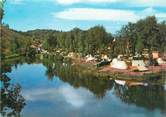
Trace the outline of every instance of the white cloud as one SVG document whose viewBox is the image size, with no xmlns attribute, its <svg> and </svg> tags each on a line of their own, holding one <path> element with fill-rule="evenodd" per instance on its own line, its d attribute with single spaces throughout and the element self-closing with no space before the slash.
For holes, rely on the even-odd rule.
<svg viewBox="0 0 166 117">
<path fill-rule="evenodd" d="M 83 3 L 108 3 L 109 2 L 110 3 L 115 2 L 120 0 L 56 0 L 59 4 L 70 5 L 70 4 Z"/>
<path fill-rule="evenodd" d="M 159 18 L 166 19 L 166 13 L 159 13 L 155 15 L 155 16 Z"/>
<path fill-rule="evenodd" d="M 85 102 L 83 98 L 77 91 L 72 88 L 67 87 L 63 87 L 61 90 L 61 92 L 65 99 L 68 103 L 75 107 L 80 107 L 84 105 L 85 103 Z"/>
<path fill-rule="evenodd" d="M 145 8 L 144 10 L 137 12 L 137 16 L 138 15 L 142 18 L 146 17 L 147 16 L 151 16 L 155 15 L 157 11 L 152 7 L 147 7 L 149 8 Z"/>
<path fill-rule="evenodd" d="M 130 5 L 139 6 L 166 6 L 166 0 L 54 0 L 60 4 L 67 5 L 69 5 L 79 3 L 125 3 Z"/>
<path fill-rule="evenodd" d="M 136 15 L 134 11 L 126 10 L 107 9 L 103 9 L 87 8 L 72 8 L 70 9 L 56 13 L 53 13 L 54 17 L 62 19 L 73 20 L 100 20 L 117 21 L 129 21 L 134 22 L 138 20 L 139 18 L 140 17 Z"/>
<path fill-rule="evenodd" d="M 140 6 L 147 6 L 151 7 L 158 6 L 166 6 L 166 0 L 127 0 L 127 1 L 133 5 Z M 126 0 L 124 0 L 122 0 L 124 1 Z"/>
<path fill-rule="evenodd" d="M 154 8 L 150 7 L 145 9 L 144 8 L 143 13 L 152 14 L 156 13 L 156 10 Z"/>
<path fill-rule="evenodd" d="M 23 96 L 24 96 L 26 100 L 33 101 L 40 100 L 45 101 L 49 101 L 54 102 L 55 100 L 58 101 L 66 102 L 67 103 L 74 107 L 78 107 L 77 108 L 84 106 L 84 104 L 89 100 L 85 100 L 86 97 L 88 96 L 90 98 L 93 96 L 88 92 L 82 88 L 78 88 L 76 91 L 73 87 L 67 85 L 67 86 L 65 85 L 63 86 L 58 87 L 60 88 L 47 88 L 31 90 L 24 90 Z"/>
<path fill-rule="evenodd" d="M 16 5 L 22 4 L 24 0 L 10 0 L 8 1 L 12 4 L 18 4 Z"/>
<path fill-rule="evenodd" d="M 69 9 L 56 13 L 58 12 L 53 13 L 53 16 L 56 18 L 67 20 L 72 20 L 89 21 L 98 21 L 96 20 L 109 21 L 126 22 L 135 22 L 140 19 L 148 16 L 152 16 L 154 15 L 158 18 L 166 18 L 166 13 L 157 11 L 151 7 L 150 7 L 140 11 L 129 10 L 111 9 L 105 9 L 87 8 L 69 8 Z"/>
<path fill-rule="evenodd" d="M 144 9 L 139 15 L 144 17 L 149 16 L 153 16 L 153 15 L 157 17 L 158 19 L 163 18 L 161 19 L 165 18 L 166 20 L 166 13 L 162 12 L 158 12 L 158 11 L 151 7 Z"/>
</svg>

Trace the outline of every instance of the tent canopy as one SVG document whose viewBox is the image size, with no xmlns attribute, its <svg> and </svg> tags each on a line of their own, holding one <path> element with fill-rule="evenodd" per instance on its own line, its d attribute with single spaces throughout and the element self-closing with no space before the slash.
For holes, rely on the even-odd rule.
<svg viewBox="0 0 166 117">
<path fill-rule="evenodd" d="M 123 61 L 120 61 L 115 58 L 114 58 L 110 65 L 111 65 L 112 68 L 123 69 L 127 69 L 128 68 L 127 64 Z"/>
</svg>

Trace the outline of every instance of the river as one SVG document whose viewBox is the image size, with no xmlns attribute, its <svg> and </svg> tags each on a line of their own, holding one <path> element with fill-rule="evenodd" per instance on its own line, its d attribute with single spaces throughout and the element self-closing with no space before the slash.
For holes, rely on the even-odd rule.
<svg viewBox="0 0 166 117">
<path fill-rule="evenodd" d="M 22 106 L 20 110 L 18 111 L 18 115 L 22 117 L 164 117 L 166 114 L 166 101 L 165 99 L 166 95 L 166 91 L 163 85 L 149 86 L 136 86 L 132 87 L 122 86 L 117 84 L 113 81 L 109 80 L 105 80 L 81 73 L 75 72 L 71 68 L 66 65 L 59 64 L 56 62 L 50 60 L 30 62 L 17 60 L 13 62 L 8 62 L 2 66 L 2 72 L 7 75 L 10 79 L 10 86 L 18 84 L 21 86 L 21 90 L 20 94 L 25 100 L 26 105 Z M 9 106 L 4 102 L 3 108 L 7 107 L 6 114 L 13 109 L 14 111 L 17 106 Z M 15 105 L 22 102 L 12 103 Z M 1 84 L 1 88 L 4 86 Z M 8 108 L 12 107 L 12 109 Z"/>
</svg>

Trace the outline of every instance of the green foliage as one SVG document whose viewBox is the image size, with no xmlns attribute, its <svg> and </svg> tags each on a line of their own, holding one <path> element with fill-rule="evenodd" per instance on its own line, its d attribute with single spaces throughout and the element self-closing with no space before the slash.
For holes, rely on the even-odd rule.
<svg viewBox="0 0 166 117">
<path fill-rule="evenodd" d="M 1 45 L 0 49 L 1 53 L 1 58 L 5 58 L 5 56 L 9 56 L 15 54 L 21 54 L 19 55 L 25 54 L 28 50 L 29 46 L 30 48 L 31 42 L 32 42 L 31 37 L 25 36 L 27 35 L 22 34 L 19 32 L 12 30 L 5 26 L 1 24 L 0 31 L 1 29 L 1 39 L 0 43 Z"/>
<path fill-rule="evenodd" d="M 156 49 L 162 52 L 166 51 L 166 22 L 164 21 L 160 23 L 159 24 L 154 16 L 150 16 L 135 23 L 128 23 L 128 25 L 122 27 L 122 28 L 115 36 L 117 41 L 113 41 L 113 37 L 111 33 L 107 33 L 103 26 L 96 26 L 91 28 L 87 30 L 82 30 L 78 28 L 74 28 L 73 30 L 66 32 L 59 31 L 53 30 L 43 30 L 39 29 L 25 32 L 20 32 L 9 29 L 9 26 L 3 26 L 1 23 L 1 27 L 2 37 L 1 42 L 3 42 L 1 48 L 1 57 L 5 57 L 7 55 L 21 53 L 19 54 L 25 53 L 32 49 L 28 48 L 34 43 L 40 43 L 44 49 L 46 49 L 49 51 L 54 51 L 58 49 L 64 50 L 67 52 L 73 52 L 82 53 L 82 55 L 91 54 L 93 55 L 103 53 L 108 53 L 112 56 L 110 57 L 115 57 L 119 54 L 127 54 L 127 55 L 131 54 L 135 55 L 135 52 L 141 53 L 145 48 L 149 50 L 150 54 L 152 50 Z M 106 49 L 110 46 L 110 50 Z M 30 53 L 33 52 L 32 50 Z"/>
<path fill-rule="evenodd" d="M 1 0 L 0 3 L 0 24 L 4 15 L 4 9 L 3 11 L 4 4 L 6 0 Z"/>
<path fill-rule="evenodd" d="M 103 50 L 106 48 L 113 38 L 111 34 L 107 33 L 104 28 L 105 27 L 100 26 L 97 26 L 93 27 L 88 30 L 84 31 L 77 28 L 75 28 L 72 30 L 68 32 L 61 32 L 49 30 L 39 30 L 29 31 L 25 34 L 33 36 L 35 38 L 39 38 L 37 39 L 42 40 L 43 47 L 48 50 L 53 50 L 56 48 L 58 48 L 69 51 L 82 53 L 86 54 L 91 53 L 91 54 L 95 54 L 97 50 Z"/>
<path fill-rule="evenodd" d="M 25 105 L 25 100 L 23 96 L 21 94 L 21 86 L 18 84 L 14 84 L 16 85 L 11 84 L 10 81 L 11 80 L 8 76 L 4 74 L 0 74 L 1 90 L 0 89 L 1 94 L 1 98 L 0 102 L 1 102 L 0 112 L 2 116 L 7 117 L 20 117 L 20 114 L 22 110 L 26 104 Z"/>
<path fill-rule="evenodd" d="M 141 53 L 144 47 L 143 42 L 143 40 L 142 40 L 140 35 L 138 33 L 136 43 L 135 47 L 137 52 L 140 53 Z"/>
<path fill-rule="evenodd" d="M 125 40 L 129 41 L 131 49 L 133 54 L 137 51 L 138 52 L 140 52 L 145 48 L 149 49 L 150 51 L 154 49 L 155 48 L 161 52 L 164 52 L 164 48 L 166 45 L 166 25 L 165 21 L 159 24 L 154 16 L 150 16 L 135 23 L 128 23 L 128 25 L 124 26 L 118 33 L 118 37 L 120 38 L 127 39 Z"/>
</svg>

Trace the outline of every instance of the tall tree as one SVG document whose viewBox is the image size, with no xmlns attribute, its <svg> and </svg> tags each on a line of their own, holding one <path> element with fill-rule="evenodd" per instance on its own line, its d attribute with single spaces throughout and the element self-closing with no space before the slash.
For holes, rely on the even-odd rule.
<svg viewBox="0 0 166 117">
<path fill-rule="evenodd" d="M 1 0 L 0 3 L 0 23 L 2 21 L 4 14 L 4 8 L 3 10 L 4 4 L 6 0 Z"/>
</svg>

